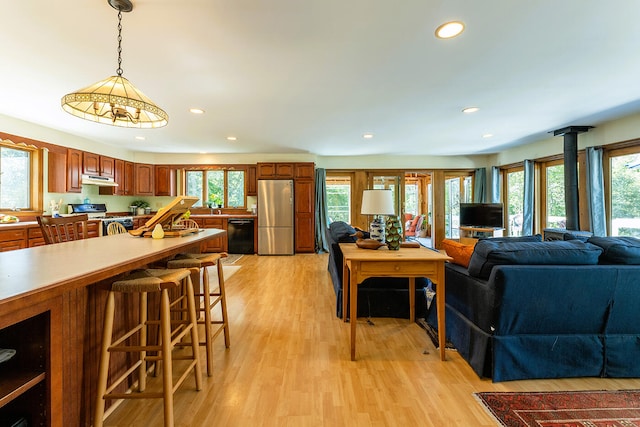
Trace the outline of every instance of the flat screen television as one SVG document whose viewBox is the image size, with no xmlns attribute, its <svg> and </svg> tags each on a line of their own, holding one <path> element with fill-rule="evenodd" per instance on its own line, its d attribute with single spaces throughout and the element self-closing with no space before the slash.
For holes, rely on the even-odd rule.
<svg viewBox="0 0 640 427">
<path fill-rule="evenodd" d="M 463 226 L 481 227 L 492 228 L 503 228 L 503 205 L 499 203 L 460 203 L 460 225 Z"/>
</svg>

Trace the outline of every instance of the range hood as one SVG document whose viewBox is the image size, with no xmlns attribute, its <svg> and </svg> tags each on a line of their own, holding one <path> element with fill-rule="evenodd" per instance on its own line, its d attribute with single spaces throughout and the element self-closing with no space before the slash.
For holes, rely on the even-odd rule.
<svg viewBox="0 0 640 427">
<path fill-rule="evenodd" d="M 119 185 L 115 182 L 113 178 L 99 176 L 87 175 L 82 175 L 82 179 L 81 183 L 84 185 L 92 185 L 108 187 L 115 187 Z"/>
</svg>

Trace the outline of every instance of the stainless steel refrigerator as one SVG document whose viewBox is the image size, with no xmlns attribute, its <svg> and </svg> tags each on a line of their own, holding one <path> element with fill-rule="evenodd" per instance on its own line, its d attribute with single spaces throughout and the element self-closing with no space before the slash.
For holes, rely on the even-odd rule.
<svg viewBox="0 0 640 427">
<path fill-rule="evenodd" d="M 293 180 L 258 180 L 258 255 L 294 255 L 294 191 Z"/>
</svg>

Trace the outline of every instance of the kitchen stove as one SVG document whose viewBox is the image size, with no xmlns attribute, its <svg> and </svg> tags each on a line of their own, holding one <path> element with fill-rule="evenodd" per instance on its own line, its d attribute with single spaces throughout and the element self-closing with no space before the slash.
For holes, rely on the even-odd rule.
<svg viewBox="0 0 640 427">
<path fill-rule="evenodd" d="M 101 226 L 99 232 L 101 236 L 107 234 L 107 227 L 110 222 L 119 222 L 128 230 L 133 230 L 133 217 L 131 216 L 107 215 L 106 204 L 68 204 L 68 214 L 81 214 L 86 213 L 90 219 L 99 219 L 101 222 Z"/>
</svg>

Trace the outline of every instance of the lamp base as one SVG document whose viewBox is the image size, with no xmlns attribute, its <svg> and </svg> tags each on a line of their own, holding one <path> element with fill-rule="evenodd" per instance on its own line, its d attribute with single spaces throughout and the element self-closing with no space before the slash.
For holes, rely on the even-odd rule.
<svg viewBox="0 0 640 427">
<path fill-rule="evenodd" d="M 376 217 L 370 224 L 370 228 L 369 230 L 370 234 L 370 238 L 378 241 L 385 244 L 385 232 L 386 228 L 385 223 L 381 217 Z"/>
</svg>

